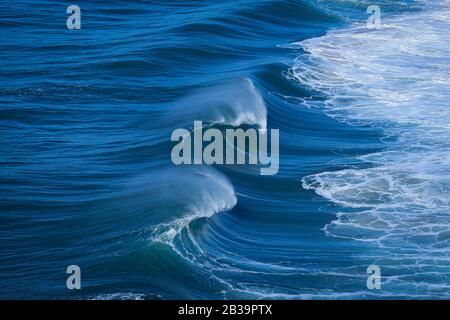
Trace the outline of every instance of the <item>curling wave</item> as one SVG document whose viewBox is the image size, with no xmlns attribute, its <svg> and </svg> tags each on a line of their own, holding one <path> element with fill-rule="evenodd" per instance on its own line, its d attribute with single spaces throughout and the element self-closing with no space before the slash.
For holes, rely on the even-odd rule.
<svg viewBox="0 0 450 320">
<path fill-rule="evenodd" d="M 267 110 L 263 99 L 251 80 L 248 78 L 241 78 L 205 88 L 199 89 L 177 102 L 168 112 L 164 117 L 165 121 L 172 124 L 181 125 L 180 118 L 183 124 L 192 126 L 193 121 L 197 120 L 201 120 L 205 123 L 211 125 L 218 124 L 222 125 L 239 126 L 244 124 L 251 125 L 255 125 L 262 129 L 266 129 L 267 123 Z"/>
</svg>

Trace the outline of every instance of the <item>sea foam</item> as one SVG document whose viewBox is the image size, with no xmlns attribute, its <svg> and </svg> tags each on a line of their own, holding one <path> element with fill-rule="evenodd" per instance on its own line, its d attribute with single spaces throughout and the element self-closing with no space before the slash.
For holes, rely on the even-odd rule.
<svg viewBox="0 0 450 320">
<path fill-rule="evenodd" d="M 347 169 L 334 172 L 324 172 L 303 178 L 303 188 L 314 190 L 318 194 L 344 207 L 358 209 L 339 213 L 337 219 L 325 227 L 326 232 L 333 236 L 371 242 L 389 253 L 385 257 L 396 261 L 399 276 L 409 275 L 408 284 L 413 280 L 437 293 L 449 295 L 439 284 L 450 280 L 449 260 L 450 255 L 450 18 L 450 1 L 428 4 L 423 11 L 401 15 L 383 17 L 381 29 L 369 30 L 363 25 L 356 24 L 347 29 L 331 31 L 322 37 L 306 40 L 298 43 L 307 53 L 297 58 L 289 75 L 306 87 L 325 96 L 327 100 L 320 106 L 327 114 L 351 125 L 367 124 L 383 129 L 387 138 L 385 151 L 358 157 L 371 166 L 364 169 Z M 443 267 L 438 279 L 425 271 L 429 266 Z M 411 269 L 405 274 L 405 268 Z"/>
</svg>

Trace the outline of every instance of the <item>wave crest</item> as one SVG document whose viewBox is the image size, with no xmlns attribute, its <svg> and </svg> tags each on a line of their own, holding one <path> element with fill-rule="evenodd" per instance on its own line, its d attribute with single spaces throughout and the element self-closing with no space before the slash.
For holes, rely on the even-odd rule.
<svg viewBox="0 0 450 320">
<path fill-rule="evenodd" d="M 261 95 L 249 78 L 243 78 L 237 80 L 210 87 L 195 91 L 190 95 L 180 100 L 169 112 L 166 116 L 166 120 L 175 124 L 180 125 L 180 118 L 183 124 L 192 126 L 193 121 L 200 120 L 211 125 L 218 124 L 236 126 L 245 124 L 250 125 L 255 125 L 262 129 L 267 128 L 267 112 L 265 103 Z"/>
</svg>

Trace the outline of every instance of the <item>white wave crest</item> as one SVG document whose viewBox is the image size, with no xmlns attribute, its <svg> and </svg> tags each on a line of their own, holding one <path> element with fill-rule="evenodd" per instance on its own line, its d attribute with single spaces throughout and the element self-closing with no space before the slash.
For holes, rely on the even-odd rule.
<svg viewBox="0 0 450 320">
<path fill-rule="evenodd" d="M 169 179 L 170 189 L 170 197 L 164 197 L 164 201 L 180 203 L 182 212 L 180 215 L 173 215 L 173 210 L 170 210 L 172 214 L 162 222 L 151 227 L 151 243 L 159 242 L 173 245 L 173 241 L 177 235 L 193 221 L 202 218 L 209 218 L 217 213 L 231 210 L 237 203 L 237 198 L 232 185 L 227 178 L 215 170 L 201 167 L 186 171 L 182 174 L 178 173 L 174 179 Z"/>
<path fill-rule="evenodd" d="M 201 120 L 205 123 L 237 126 L 245 124 L 252 125 L 256 125 L 262 129 L 266 129 L 267 125 L 267 112 L 264 100 L 249 78 L 243 78 L 218 85 L 198 90 L 186 97 L 181 99 L 169 113 L 166 117 L 166 121 L 170 121 L 179 124 L 181 120 L 191 125 L 196 120 Z"/>
</svg>

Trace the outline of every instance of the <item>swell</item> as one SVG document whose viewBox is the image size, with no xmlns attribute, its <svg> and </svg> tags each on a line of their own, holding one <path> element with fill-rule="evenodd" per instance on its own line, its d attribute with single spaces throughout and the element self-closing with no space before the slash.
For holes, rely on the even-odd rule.
<svg viewBox="0 0 450 320">
<path fill-rule="evenodd" d="M 333 80 L 319 73 L 336 62 L 327 60 L 334 52 L 329 52 L 312 72 L 328 82 L 329 88 L 319 88 L 311 77 L 299 83 L 283 77 L 299 50 L 284 44 L 313 37 L 348 22 L 345 11 L 360 17 L 367 1 L 247 1 L 203 2 L 127 1 L 127 9 L 104 3 L 85 3 L 82 32 L 69 32 L 60 26 L 61 13 L 49 2 L 41 1 L 53 10 L 35 10 L 32 2 L 23 8 L 14 6 L 13 15 L 1 26 L 8 28 L 9 49 L 0 53 L 5 80 L 0 91 L 2 102 L 12 105 L 0 112 L 3 139 L 0 143 L 7 154 L 2 162 L 2 221 L 0 279 L 3 288 L 15 288 L 14 296 L 29 298 L 37 295 L 51 298 L 96 296 L 100 299 L 169 298 L 305 298 L 324 297 L 361 298 L 381 295 L 359 291 L 365 284 L 365 272 L 353 254 L 366 251 L 367 246 L 335 238 L 327 239 L 319 229 L 331 219 L 320 214 L 323 204 L 312 201 L 311 192 L 298 189 L 298 177 L 336 167 L 334 150 L 348 148 L 341 153 L 352 156 L 380 148 L 366 141 L 375 135 L 369 129 L 350 127 L 323 116 L 322 109 L 347 123 L 351 117 L 338 116 L 330 100 L 324 104 L 322 96 L 333 96 Z M 170 131 L 179 128 L 189 128 L 194 120 L 202 120 L 212 126 L 249 126 L 280 128 L 282 163 L 279 174 L 268 179 L 247 168 L 173 167 L 170 163 Z M 66 290 L 59 276 L 69 263 L 80 264 L 89 276 L 83 279 L 83 289 L 79 294 Z M 386 152 L 381 155 L 348 162 L 385 166 Z M 407 1 L 383 1 L 391 11 L 410 9 Z M 398 151 L 409 157 L 412 151 L 394 149 L 392 163 L 398 163 Z M 421 296 L 405 288 L 391 295 Z M 324 174 L 321 183 L 330 185 L 330 177 Z M 388 134 L 386 122 L 381 118 L 380 126 Z M 2 290 L 1 296 L 10 298 L 13 293 Z M 49 279 L 49 287 L 42 286 L 42 278 Z M 362 201 L 351 199 L 345 202 L 360 205 Z M 29 31 L 15 27 L 33 25 Z M 310 108 L 298 109 L 298 103 Z"/>
</svg>

